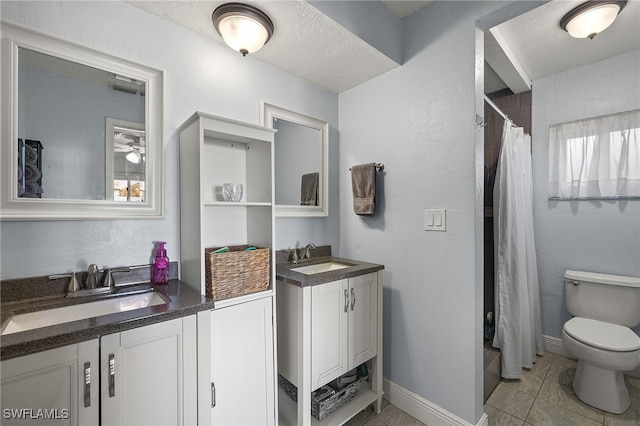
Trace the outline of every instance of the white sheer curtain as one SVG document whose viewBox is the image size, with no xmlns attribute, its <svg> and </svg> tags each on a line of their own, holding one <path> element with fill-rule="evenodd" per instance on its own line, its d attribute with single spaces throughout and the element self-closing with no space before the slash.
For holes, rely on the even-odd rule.
<svg viewBox="0 0 640 426">
<path fill-rule="evenodd" d="M 533 209 L 531 139 L 520 127 L 514 127 L 510 121 L 505 121 L 494 189 L 494 225 L 496 256 L 496 272 L 495 276 L 496 298 L 496 329 L 493 345 L 501 349 L 502 377 L 510 379 L 520 379 L 523 367 L 532 368 L 536 360 L 536 354 L 543 355 L 543 345 L 541 329 L 538 272 L 533 229 Z"/>
<path fill-rule="evenodd" d="M 549 132 L 549 198 L 556 199 L 607 198 L 631 198 L 640 197 L 640 110 L 633 111 L 551 126 Z"/>
</svg>

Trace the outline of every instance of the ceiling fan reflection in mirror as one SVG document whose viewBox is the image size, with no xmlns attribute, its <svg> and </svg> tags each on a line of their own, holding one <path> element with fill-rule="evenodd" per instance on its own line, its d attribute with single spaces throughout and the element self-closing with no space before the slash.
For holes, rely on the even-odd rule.
<svg viewBox="0 0 640 426">
<path fill-rule="evenodd" d="M 125 158 L 128 161 L 134 164 L 138 164 L 145 159 L 145 131 L 121 127 L 114 127 L 114 153 L 126 153 Z"/>
</svg>

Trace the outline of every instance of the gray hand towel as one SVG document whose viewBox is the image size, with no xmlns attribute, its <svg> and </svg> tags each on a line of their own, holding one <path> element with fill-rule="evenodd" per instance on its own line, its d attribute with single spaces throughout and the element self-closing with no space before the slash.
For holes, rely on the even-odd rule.
<svg viewBox="0 0 640 426">
<path fill-rule="evenodd" d="M 354 166 L 351 169 L 352 185 L 354 212 L 359 215 L 373 215 L 375 211 L 376 181 L 376 176 L 375 163 L 370 163 Z"/>
<path fill-rule="evenodd" d="M 301 184 L 301 205 L 316 206 L 318 205 L 318 196 L 319 176 L 319 172 L 310 173 L 302 175 Z"/>
</svg>

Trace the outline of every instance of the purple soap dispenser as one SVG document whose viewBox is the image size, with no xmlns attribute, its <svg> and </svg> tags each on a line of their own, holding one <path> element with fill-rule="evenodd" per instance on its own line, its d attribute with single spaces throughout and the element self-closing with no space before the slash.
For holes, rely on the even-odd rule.
<svg viewBox="0 0 640 426">
<path fill-rule="evenodd" d="M 168 284 L 169 268 L 169 259 L 166 254 L 166 250 L 164 246 L 167 242 L 158 242 L 158 246 L 155 257 L 155 262 L 153 266 L 153 284 Z"/>
</svg>

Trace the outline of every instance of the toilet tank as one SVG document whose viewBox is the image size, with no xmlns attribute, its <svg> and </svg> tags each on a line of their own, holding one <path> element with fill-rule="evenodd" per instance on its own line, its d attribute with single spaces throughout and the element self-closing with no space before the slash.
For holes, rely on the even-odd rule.
<svg viewBox="0 0 640 426">
<path fill-rule="evenodd" d="M 630 327 L 634 327 L 640 324 L 640 277 L 632 277 L 568 270 L 565 274 L 566 303 L 568 311 L 574 316 L 589 318 Z"/>
</svg>

